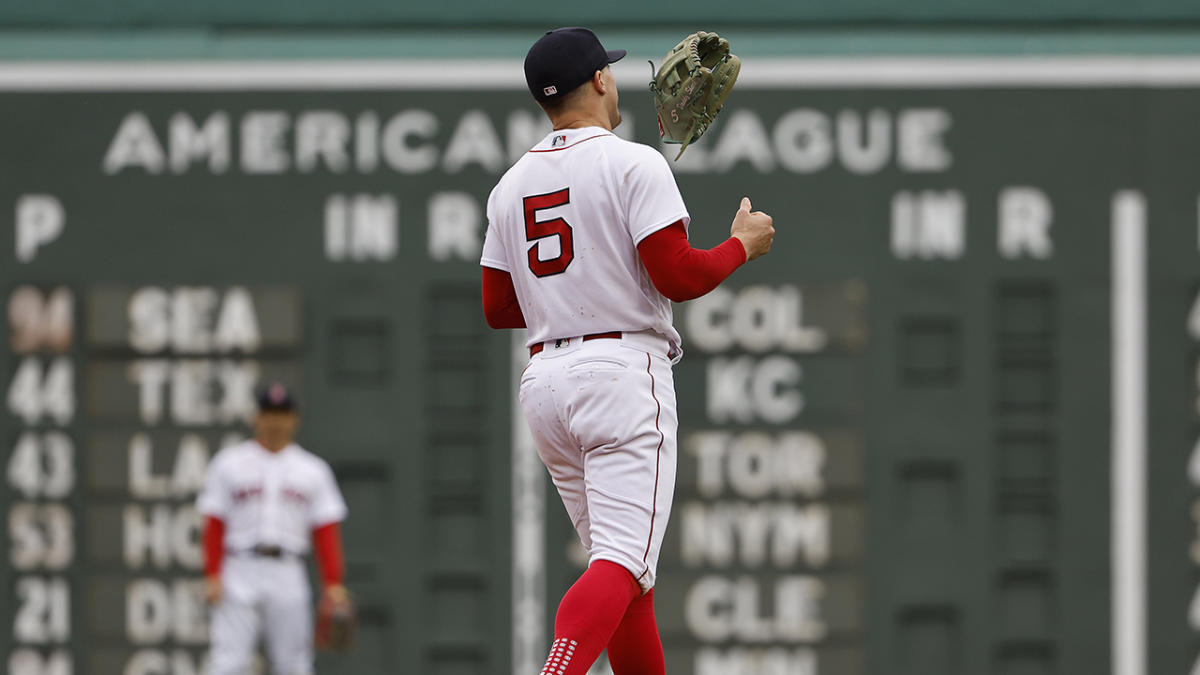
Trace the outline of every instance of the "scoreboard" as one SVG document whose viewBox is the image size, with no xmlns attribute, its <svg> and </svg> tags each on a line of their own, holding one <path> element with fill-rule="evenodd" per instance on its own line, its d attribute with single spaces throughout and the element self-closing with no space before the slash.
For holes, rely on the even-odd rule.
<svg viewBox="0 0 1200 675">
<path fill-rule="evenodd" d="M 762 675 L 1200 673 L 1200 185 L 1192 158 L 1200 156 L 1200 61 L 1011 59 L 946 61 L 750 61 L 719 122 L 672 167 L 691 214 L 694 245 L 719 244 L 743 194 L 776 219 L 775 249 L 708 296 L 675 307 L 686 354 L 674 370 L 680 410 L 679 478 L 656 591 L 660 627 L 672 673 Z M 0 668 L 10 675 L 190 675 L 202 672 L 208 635 L 195 497 L 213 453 L 249 432 L 256 386 L 281 379 L 297 389 L 302 414 L 299 442 L 330 461 L 351 509 L 345 526 L 348 584 L 362 606 L 362 637 L 352 653 L 319 658 L 320 673 L 523 673 L 541 669 L 557 600 L 587 562 L 515 410 L 514 381 L 526 359 L 521 336 L 487 329 L 479 306 L 478 263 L 490 187 L 549 127 L 525 93 L 518 64 L 325 63 L 27 64 L 0 68 L 0 361 L 4 536 L 0 536 Z M 657 145 L 656 125 L 636 63 L 618 68 L 625 137 Z"/>
</svg>

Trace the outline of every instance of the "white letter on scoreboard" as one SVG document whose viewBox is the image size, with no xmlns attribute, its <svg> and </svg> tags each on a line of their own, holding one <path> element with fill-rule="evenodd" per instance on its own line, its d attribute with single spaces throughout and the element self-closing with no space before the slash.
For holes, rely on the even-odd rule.
<svg viewBox="0 0 1200 675">
<path fill-rule="evenodd" d="M 1053 244 L 1049 231 L 1053 217 L 1052 203 L 1042 190 L 1032 187 L 1011 187 L 1003 190 L 999 196 L 998 233 L 998 245 L 1001 255 L 1008 260 L 1026 256 L 1038 259 L 1047 259 L 1053 254 Z"/>
<path fill-rule="evenodd" d="M 465 192 L 441 192 L 433 195 L 429 202 L 428 219 L 428 239 L 429 255 L 433 260 L 444 261 L 454 258 L 473 261 L 479 257 L 481 250 L 480 233 L 482 229 L 481 209 L 473 196 Z"/>
<path fill-rule="evenodd" d="M 241 161 L 243 170 L 249 174 L 278 174 L 287 171 L 290 160 L 284 145 L 290 122 L 288 115 L 281 111 L 252 111 L 244 116 L 241 125 Z"/>
<path fill-rule="evenodd" d="M 349 168 L 350 162 L 348 149 L 351 133 L 350 122 L 343 113 L 333 111 L 310 111 L 300 115 L 296 123 L 296 166 L 302 173 L 310 173 L 322 165 L 330 171 L 336 173 L 343 173 Z"/>
<path fill-rule="evenodd" d="M 962 257 L 965 249 L 965 224 L 966 204 L 962 193 L 956 190 L 941 191 L 924 191 L 917 193 L 902 191 L 893 196 L 891 212 L 891 247 L 893 256 L 899 259 L 957 259 Z"/>
<path fill-rule="evenodd" d="M 935 172 L 947 170 L 952 165 L 952 156 L 946 145 L 943 135 L 952 126 L 952 118 L 947 110 L 939 108 L 903 110 L 897 117 L 897 162 L 902 170 L 910 172 Z"/>
<path fill-rule="evenodd" d="M 341 262 L 389 261 L 395 258 L 398 247 L 398 204 L 396 199 L 389 195 L 376 195 L 358 194 L 350 196 L 335 193 L 327 199 L 325 209 L 325 254 L 330 261 Z"/>
<path fill-rule="evenodd" d="M 503 172 L 505 161 L 505 154 L 503 146 L 493 124 L 482 110 L 472 110 L 465 113 L 459 122 L 448 144 L 443 161 L 443 168 L 450 173 L 457 173 L 469 164 L 476 163 L 485 170 L 494 173 Z"/>
<path fill-rule="evenodd" d="M 193 163 L 207 159 L 207 168 L 214 174 L 226 173 L 230 164 L 230 132 L 228 115 L 221 110 L 212 114 L 199 127 L 187 113 L 179 112 L 172 116 L 169 123 L 169 143 L 171 168 L 174 173 L 179 174 L 186 172 Z"/>
<path fill-rule="evenodd" d="M 54 196 L 41 194 L 28 194 L 20 197 L 16 202 L 15 217 L 16 256 L 18 261 L 24 263 L 30 262 L 36 257 L 38 250 L 59 237 L 63 231 L 65 222 L 65 210 L 61 202 Z"/>
<path fill-rule="evenodd" d="M 162 173 L 166 160 L 165 153 L 148 119 L 143 113 L 135 111 L 128 114 L 123 120 L 104 157 L 102 167 L 106 174 L 116 174 L 128 167 L 139 166 L 152 175 Z"/>
</svg>

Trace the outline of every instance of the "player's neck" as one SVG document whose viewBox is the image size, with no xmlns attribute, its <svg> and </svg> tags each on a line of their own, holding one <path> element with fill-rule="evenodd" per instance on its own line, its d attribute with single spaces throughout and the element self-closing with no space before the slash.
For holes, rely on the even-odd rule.
<svg viewBox="0 0 1200 675">
<path fill-rule="evenodd" d="M 558 130 L 575 129 L 591 127 L 598 127 L 610 131 L 612 130 L 610 125 L 606 119 L 591 116 L 579 117 L 572 116 L 568 118 L 563 118 L 554 121 L 554 131 Z"/>
<path fill-rule="evenodd" d="M 287 446 L 290 442 L 285 442 L 281 444 L 273 443 L 269 443 L 260 438 L 255 438 L 256 442 L 265 449 L 273 453 L 278 453 Z"/>
</svg>

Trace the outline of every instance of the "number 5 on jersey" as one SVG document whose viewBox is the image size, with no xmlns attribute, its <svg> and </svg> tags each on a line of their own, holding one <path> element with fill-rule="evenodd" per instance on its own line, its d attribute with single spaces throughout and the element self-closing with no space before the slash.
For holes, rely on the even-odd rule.
<svg viewBox="0 0 1200 675">
<path fill-rule="evenodd" d="M 526 197 L 523 200 L 524 219 L 527 241 L 532 243 L 528 251 L 528 262 L 530 270 L 538 277 L 545 277 L 563 273 L 574 259 L 572 227 L 561 217 L 543 221 L 537 220 L 537 212 L 569 203 L 569 187 L 557 191 L 545 194 Z M 540 246 L 538 241 L 550 237 L 557 237 L 559 241 L 559 254 L 551 259 L 543 260 L 539 257 Z"/>
</svg>

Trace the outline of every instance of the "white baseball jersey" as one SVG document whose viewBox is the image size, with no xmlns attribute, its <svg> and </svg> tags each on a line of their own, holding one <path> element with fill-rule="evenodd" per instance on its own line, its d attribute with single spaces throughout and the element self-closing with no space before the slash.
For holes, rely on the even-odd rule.
<svg viewBox="0 0 1200 675">
<path fill-rule="evenodd" d="M 308 553 L 313 528 L 344 520 L 347 508 L 329 465 L 322 459 L 293 443 L 277 452 L 271 452 L 252 439 L 219 451 L 210 463 L 204 488 L 198 498 L 198 509 L 203 514 L 221 519 L 225 524 L 225 548 L 232 552 L 247 551 L 259 545 L 278 546 L 293 554 Z"/>
<path fill-rule="evenodd" d="M 635 249 L 645 237 L 679 220 L 687 226 L 690 219 L 669 166 L 659 150 L 624 140 L 599 127 L 553 131 L 511 167 L 493 190 L 487 204 L 488 227 L 480 264 L 510 273 L 527 326 L 530 345 L 550 340 L 611 331 L 635 332 L 653 329 L 678 347 L 680 337 L 672 325 L 671 302 L 656 290 Z"/>
<path fill-rule="evenodd" d="M 671 302 L 654 288 L 636 247 L 647 236 L 680 220 L 686 227 L 690 219 L 666 159 L 655 149 L 621 139 L 605 129 L 593 128 L 554 131 L 517 162 L 501 179 L 488 199 L 488 229 L 480 264 L 510 273 L 529 332 L 528 344 L 544 343 L 522 373 L 519 397 L 539 454 L 592 561 L 607 560 L 624 566 L 644 590 L 654 587 L 658 559 L 673 500 L 678 425 L 671 365 L 678 356 L 679 336 L 672 325 Z M 619 339 L 573 340 L 560 339 L 620 331 Z"/>
</svg>

